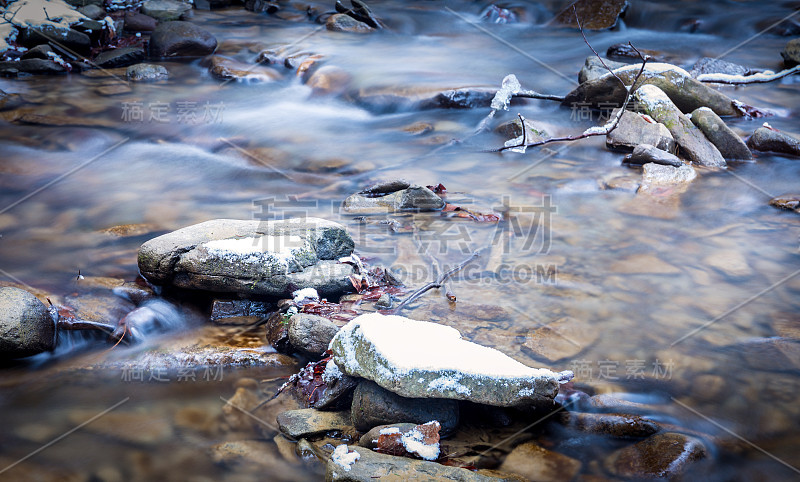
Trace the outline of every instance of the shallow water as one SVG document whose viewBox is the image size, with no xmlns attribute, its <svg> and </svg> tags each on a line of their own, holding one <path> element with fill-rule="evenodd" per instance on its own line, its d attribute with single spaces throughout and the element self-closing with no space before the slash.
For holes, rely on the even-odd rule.
<svg viewBox="0 0 800 482">
<path fill-rule="evenodd" d="M 314 94 L 282 66 L 272 66 L 284 79 L 262 85 L 215 81 L 197 61 L 165 63 L 172 76 L 167 84 L 132 84 L 130 92 L 110 96 L 97 93 L 97 86 L 120 84 L 114 78 L 79 75 L 0 80 L 2 91 L 22 94 L 35 114 L 64 115 L 105 126 L 50 127 L 6 122 L 0 130 L 0 274 L 60 295 L 71 293 L 77 274 L 135 279 L 137 246 L 157 234 L 212 218 L 264 218 L 306 214 L 345 222 L 357 239 L 359 253 L 396 269 L 412 287 L 430 278 L 430 261 L 416 253 L 421 242 L 446 266 L 459 262 L 475 249 L 491 245 L 479 268 L 467 270 L 452 284 L 462 306 L 450 309 L 445 299 L 432 292 L 405 314 L 454 325 L 472 340 L 495 347 L 526 363 L 576 371 L 576 386 L 591 393 L 616 393 L 660 407 L 653 415 L 721 438 L 727 429 L 770 453 L 776 460 L 747 445 L 740 453 L 713 446 L 708 479 L 781 479 L 798 475 L 784 464 L 799 467 L 800 373 L 773 353 L 748 351 L 743 342 L 776 335 L 777 320 L 798 326 L 798 227 L 796 215 L 769 207 L 770 196 L 796 191 L 800 162 L 784 157 L 759 153 L 756 162 L 732 164 L 728 172 L 703 172 L 684 194 L 665 194 L 650 204 L 630 192 L 600 189 L 603 179 L 639 173 L 620 164 L 622 154 L 606 151 L 601 138 L 534 149 L 525 154 L 480 152 L 506 141 L 496 133 L 482 134 L 462 144 L 433 151 L 450 140 L 467 138 L 487 110 L 375 110 L 347 98 Z M 538 25 L 556 6 L 518 2 L 530 15 L 519 24 L 470 26 L 484 5 L 456 2 L 374 2 L 374 10 L 389 23 L 390 31 L 364 36 L 331 33 L 310 22 L 291 22 L 234 8 L 196 14 L 194 20 L 216 34 L 224 54 L 251 63 L 262 48 L 287 46 L 288 52 L 313 52 L 352 75 L 352 89 L 497 87 L 506 74 L 515 73 L 525 88 L 562 95 L 571 89 L 589 51 L 577 32 Z M 197 404 L 198 413 L 218 414 L 238 378 L 288 376 L 290 369 L 241 370 L 201 383 L 128 383 L 118 373 L 37 380 L 37 371 L 7 369 L 0 403 L 4 432 L 0 438 L 5 466 L 72 427 L 64 422 L 74 410 L 101 411 L 130 396 L 126 410 L 150 414 L 159 423 L 171 425 L 180 406 Z M 759 22 L 791 13 L 789 2 L 634 2 L 621 28 L 587 35 L 599 53 L 620 41 L 663 52 L 688 69 L 701 56 L 718 56 L 757 33 Z M 202 450 L 225 439 L 221 433 L 177 429 L 155 442 L 112 442 L 81 430 L 11 470 L 43 467 L 93 475 L 100 479 L 256 477 L 246 469 L 212 466 Z M 509 208 L 509 222 L 498 226 L 428 214 L 398 217 L 399 222 L 420 226 L 420 240 L 357 221 L 338 212 L 342 198 L 374 180 L 398 178 L 448 187 L 448 201 L 485 211 Z M 767 120 L 776 128 L 797 132 L 800 82 L 791 77 L 777 83 L 722 89 L 734 99 L 779 113 Z M 561 317 L 576 320 L 581 351 L 555 362 L 537 358 L 522 346 L 531 330 Z M 517 113 L 555 135 L 581 132 L 593 123 L 549 101 L 528 101 L 514 106 L 497 121 L 512 120 Z M 725 60 L 778 70 L 786 38 L 766 34 L 725 55 Z M 576 449 L 561 439 L 566 454 L 585 459 L 584 472 L 594 473 L 589 462 L 606 442 Z M 121 238 L 101 231 L 114 225 L 146 223 L 145 233 Z M 505 316 L 482 316 L 469 306 L 477 304 L 503 306 Z M 319 478 L 319 473 L 297 461 L 289 478 Z M 401 129 L 418 121 L 431 124 L 434 131 L 417 137 Z M 761 121 L 731 120 L 732 128 L 751 133 Z M 143 121 L 129 118 L 135 103 L 142 103 Z M 702 21 L 694 34 L 685 25 L 696 18 Z M 268 477 L 280 477 L 284 466 L 276 464 Z M 41 438 L 30 436 L 30 425 L 40 425 Z M 169 463 L 161 459 L 164 451 L 175 452 Z"/>
</svg>

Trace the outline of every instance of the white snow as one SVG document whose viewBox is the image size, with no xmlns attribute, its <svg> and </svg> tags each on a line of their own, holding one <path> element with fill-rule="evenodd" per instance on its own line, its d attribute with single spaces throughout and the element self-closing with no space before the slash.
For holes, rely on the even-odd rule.
<svg viewBox="0 0 800 482">
<path fill-rule="evenodd" d="M 331 361 L 326 364 L 326 368 L 322 375 L 322 379 L 325 383 L 330 385 L 333 382 L 341 378 L 343 375 L 337 365 Z"/>
<path fill-rule="evenodd" d="M 353 464 L 362 456 L 356 451 L 349 452 L 348 446 L 345 443 L 336 447 L 331 457 L 332 461 L 341 467 L 346 471 L 350 471 Z"/>
<path fill-rule="evenodd" d="M 426 460 L 432 461 L 438 459 L 440 451 L 440 447 L 438 442 L 431 445 L 423 443 L 424 436 L 416 427 L 401 435 L 401 441 L 407 452 L 419 455 L 421 457 Z M 428 422 L 431 423 L 439 423 L 437 422 Z"/>
<path fill-rule="evenodd" d="M 662 90 L 655 86 L 647 84 L 649 85 L 644 85 L 637 89 L 635 96 L 638 102 L 645 105 L 649 110 L 653 110 L 660 105 L 669 105 L 673 103 L 666 94 Z"/>
<path fill-rule="evenodd" d="M 10 48 L 5 39 L 13 40 L 16 36 L 16 31 L 14 27 L 35 26 L 48 25 L 54 27 L 59 34 L 66 36 L 69 25 L 83 19 L 89 19 L 62 0 L 18 0 L 10 4 L 4 9 L 9 19 L 13 16 L 13 23 L 4 22 L 0 23 L 0 52 Z"/>
<path fill-rule="evenodd" d="M 610 126 L 595 126 L 585 130 L 582 135 L 594 135 L 607 134 L 609 129 L 610 129 Z"/>
<path fill-rule="evenodd" d="M 508 110 L 508 106 L 513 95 L 519 93 L 521 86 L 518 80 L 514 74 L 509 74 L 503 79 L 501 89 L 497 91 L 491 103 L 491 108 L 496 111 L 499 110 Z"/>
<path fill-rule="evenodd" d="M 290 262 L 295 261 L 295 256 L 304 246 L 304 241 L 298 236 L 287 237 L 281 236 L 264 235 L 259 237 L 234 238 L 210 241 L 203 245 L 209 253 L 233 262 L 260 263 L 270 260 L 288 268 Z"/>
<path fill-rule="evenodd" d="M 296 304 L 307 298 L 318 300 L 320 299 L 317 291 L 313 288 L 303 288 L 293 292 L 293 300 Z"/>
<path fill-rule="evenodd" d="M 648 62 L 642 77 L 653 77 L 651 76 L 662 74 L 669 71 L 673 71 L 682 76 L 691 77 L 689 73 L 680 67 L 666 63 L 652 63 Z M 642 63 L 625 66 L 613 70 L 613 72 L 617 74 L 628 72 L 638 72 L 641 68 Z M 606 76 L 611 76 L 609 72 Z"/>
<path fill-rule="evenodd" d="M 512 139 L 507 140 L 504 144 L 505 147 L 518 146 L 508 149 L 512 152 L 525 153 L 527 149 L 527 145 L 522 145 L 523 137 L 521 134 L 520 136 Z"/>
<path fill-rule="evenodd" d="M 442 391 L 451 390 L 464 395 L 469 396 L 471 392 L 469 388 L 460 383 L 459 384 L 460 377 L 454 376 L 443 376 L 429 382 L 428 386 L 429 390 Z"/>
<path fill-rule="evenodd" d="M 388 427 L 380 430 L 379 433 L 382 435 L 390 435 L 400 433 L 400 429 L 397 427 Z"/>
<path fill-rule="evenodd" d="M 697 81 L 706 82 L 735 83 L 739 84 L 752 83 L 762 83 L 774 81 L 786 76 L 794 72 L 800 71 L 800 65 L 780 72 L 766 71 L 749 75 L 736 75 L 717 73 L 702 74 L 697 77 Z"/>
</svg>

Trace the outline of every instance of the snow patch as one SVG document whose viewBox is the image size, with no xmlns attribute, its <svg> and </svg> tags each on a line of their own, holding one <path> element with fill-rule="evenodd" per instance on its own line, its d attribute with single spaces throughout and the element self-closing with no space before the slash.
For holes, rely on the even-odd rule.
<svg viewBox="0 0 800 482">
<path fill-rule="evenodd" d="M 397 427 L 388 427 L 380 430 L 379 433 L 382 435 L 390 435 L 400 433 L 400 429 Z"/>
<path fill-rule="evenodd" d="M 280 236 L 264 235 L 259 237 L 232 238 L 207 242 L 203 246 L 209 253 L 235 263 L 263 263 L 267 261 L 272 261 L 288 269 L 290 264 L 296 261 L 296 256 L 306 244 L 299 236 Z"/>
<path fill-rule="evenodd" d="M 406 451 L 417 455 L 426 460 L 432 461 L 438 459 L 440 451 L 439 441 L 431 445 L 423 443 L 424 436 L 416 427 L 401 435 L 401 441 Z"/>
<path fill-rule="evenodd" d="M 322 379 L 325 383 L 329 385 L 333 382 L 341 378 L 343 375 L 338 366 L 334 363 L 329 361 L 326 365 L 326 367 L 322 375 Z"/>
<path fill-rule="evenodd" d="M 292 294 L 294 303 L 298 303 L 308 298 L 315 300 L 320 300 L 319 295 L 317 291 L 313 288 L 305 288 L 294 291 Z"/>
<path fill-rule="evenodd" d="M 428 391 L 437 391 L 442 392 L 451 390 L 463 395 L 470 396 L 471 390 L 459 382 L 461 376 L 443 376 L 429 382 L 428 387 Z"/>
<path fill-rule="evenodd" d="M 347 444 L 343 444 L 336 447 L 331 457 L 331 460 L 348 472 L 351 470 L 351 466 L 361 457 L 360 453 L 354 450 L 350 453 Z"/>
</svg>

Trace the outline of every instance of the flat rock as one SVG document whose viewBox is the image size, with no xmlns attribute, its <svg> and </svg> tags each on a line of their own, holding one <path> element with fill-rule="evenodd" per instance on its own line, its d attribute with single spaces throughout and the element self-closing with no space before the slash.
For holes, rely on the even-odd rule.
<svg viewBox="0 0 800 482">
<path fill-rule="evenodd" d="M 689 73 L 679 67 L 669 64 L 648 62 L 645 70 L 635 88 L 645 85 L 654 85 L 662 90 L 682 112 L 689 113 L 700 107 L 708 107 L 721 116 L 740 116 L 739 112 L 734 107 L 730 98 L 718 91 L 692 78 Z M 610 105 L 620 106 L 626 97 L 626 90 L 615 77 L 608 73 L 601 77 L 584 82 L 566 96 L 562 104 L 567 106 L 587 105 L 597 108 Z M 613 70 L 627 86 L 632 83 L 641 68 L 641 64 L 635 64 Z"/>
<path fill-rule="evenodd" d="M 339 263 L 337 259 L 351 255 L 355 243 L 342 225 L 317 218 L 299 218 L 279 221 L 212 220 L 177 230 L 150 240 L 140 247 L 138 261 L 141 274 L 151 282 L 161 285 L 167 284 L 182 288 L 251 295 L 269 295 L 287 298 L 297 289 L 314 288 L 323 296 L 332 296 L 353 289 L 348 277 L 353 271 L 352 265 Z"/>
<path fill-rule="evenodd" d="M 496 350 L 463 340 L 458 330 L 443 325 L 396 316 L 389 316 L 373 313 L 357 317 L 342 328 L 331 343 L 333 360 L 343 373 L 373 380 L 379 385 L 402 396 L 412 398 L 449 398 L 499 406 L 523 406 L 529 404 L 550 405 L 558 391 L 559 381 L 570 379 L 572 372 L 555 373 L 549 370 L 528 367 Z"/>
<path fill-rule="evenodd" d="M 165 22 L 179 20 L 181 16 L 192 8 L 190 4 L 179 1 L 171 0 L 147 0 L 142 3 L 141 9 L 141 13 L 160 21 Z"/>
<path fill-rule="evenodd" d="M 697 175 L 695 169 L 690 166 L 683 164 L 678 167 L 671 166 L 653 163 L 648 163 L 643 165 L 643 186 L 647 187 L 671 185 L 688 183 L 695 179 Z"/>
<path fill-rule="evenodd" d="M 333 431 L 353 431 L 353 427 L 350 420 L 350 413 L 346 411 L 335 412 L 327 411 L 322 411 L 311 408 L 306 409 L 291 410 L 280 413 L 277 417 L 277 422 L 282 433 L 291 438 L 296 439 L 318 435 Z"/>
<path fill-rule="evenodd" d="M 35 296 L 27 291 L 12 287 L 0 287 L 0 358 L 5 359 L 22 358 L 53 349 L 55 342 L 55 324 L 46 306 Z"/>
<path fill-rule="evenodd" d="M 738 160 L 752 160 L 753 156 L 746 144 L 732 129 L 730 129 L 720 117 L 710 109 L 706 107 L 702 107 L 692 112 L 691 120 L 716 147 L 725 159 Z"/>
<path fill-rule="evenodd" d="M 355 19 L 347 15 L 338 13 L 328 17 L 325 24 L 327 30 L 339 32 L 362 33 L 368 33 L 374 31 L 375 29 L 366 24 Z"/>
<path fill-rule="evenodd" d="M 597 331 L 587 324 L 570 317 L 564 317 L 533 330 L 528 334 L 522 348 L 535 357 L 544 359 L 553 362 L 573 357 L 594 343 L 597 339 L 598 335 Z"/>
<path fill-rule="evenodd" d="M 179 57 L 204 56 L 213 53 L 217 45 L 217 40 L 211 33 L 189 22 L 173 21 L 158 25 L 153 32 L 150 39 L 150 56 L 155 57 Z"/>
<path fill-rule="evenodd" d="M 578 77 L 579 84 L 587 81 L 597 79 L 609 73 L 606 64 L 611 70 L 627 66 L 628 64 L 607 59 L 601 60 L 597 55 L 593 55 L 586 58 L 584 67 L 580 71 Z M 602 65 L 604 61 L 606 65 Z"/>
<path fill-rule="evenodd" d="M 145 53 L 143 49 L 139 47 L 127 47 L 115 49 L 107 50 L 99 54 L 94 58 L 93 63 L 102 68 L 111 68 L 122 67 L 132 65 L 137 63 L 144 59 Z"/>
<path fill-rule="evenodd" d="M 641 144 L 636 146 L 631 154 L 625 157 L 625 162 L 632 164 L 645 165 L 650 163 L 669 166 L 678 167 L 684 166 L 684 162 L 679 158 L 669 152 L 660 149 L 654 146 L 647 144 Z"/>
<path fill-rule="evenodd" d="M 339 330 L 338 326 L 326 318 L 312 314 L 302 313 L 294 314 L 289 320 L 288 325 L 288 333 L 289 341 L 295 349 L 302 353 L 306 354 L 313 357 L 321 357 L 328 348 L 330 342 Z"/>
<path fill-rule="evenodd" d="M 787 67 L 792 67 L 800 63 L 800 39 L 791 39 L 786 45 L 784 49 L 781 54 Z"/>
<path fill-rule="evenodd" d="M 587 433 L 610 436 L 617 438 L 645 438 L 660 431 L 659 425 L 654 422 L 637 415 L 623 414 L 590 413 L 574 412 L 562 412 L 560 419 L 561 423 L 575 430 Z"/>
<path fill-rule="evenodd" d="M 613 476 L 638 479 L 652 479 L 656 478 L 673 479 L 685 473 L 691 464 L 707 456 L 706 448 L 699 439 L 676 433 L 664 433 L 654 435 L 642 441 L 614 452 L 604 462 L 605 467 Z"/>
<path fill-rule="evenodd" d="M 455 432 L 459 419 L 459 407 L 457 401 L 446 399 L 414 398 L 403 397 L 381 387 L 369 380 L 362 380 L 354 392 L 351 410 L 351 419 L 354 427 L 360 431 L 365 432 L 379 425 L 407 422 L 417 424 L 421 424 L 436 420 L 441 424 L 441 429 L 443 436 Z"/>
<path fill-rule="evenodd" d="M 514 448 L 499 467 L 499 471 L 517 474 L 529 480 L 540 482 L 558 482 L 566 480 L 573 480 L 581 470 L 582 465 L 580 461 L 559 453 L 548 450 L 532 442 L 521 444 Z"/>
<path fill-rule="evenodd" d="M 348 196 L 343 203 L 343 211 L 354 214 L 367 214 L 388 213 L 402 211 L 433 211 L 442 209 L 445 204 L 442 198 L 426 187 L 414 185 L 404 189 L 380 196 L 358 193 Z"/>
<path fill-rule="evenodd" d="M 675 139 L 684 155 L 692 161 L 700 165 L 710 167 L 723 167 L 727 164 L 719 151 L 690 120 L 678 108 L 662 90 L 654 85 L 644 85 L 636 91 L 634 97 L 645 112 L 657 121 L 665 125 Z"/>
<path fill-rule="evenodd" d="M 251 65 L 218 55 L 214 55 L 210 60 L 209 72 L 213 77 L 223 80 L 234 80 L 238 82 L 253 83 L 267 82 L 280 79 L 281 75 L 276 71 L 270 68 L 258 65 Z"/>
<path fill-rule="evenodd" d="M 138 82 L 153 82 L 168 79 L 169 75 L 168 70 L 164 67 L 160 65 L 145 63 L 139 63 L 128 67 L 126 71 L 126 78 L 131 81 Z"/>
<path fill-rule="evenodd" d="M 553 25 L 559 25 L 577 28 L 576 11 L 582 27 L 588 30 L 600 30 L 612 28 L 616 25 L 618 18 L 626 8 L 628 3 L 626 0 L 579 0 L 572 3 L 561 11 L 550 23 Z"/>
<path fill-rule="evenodd" d="M 759 151 L 774 152 L 796 156 L 800 156 L 800 139 L 791 135 L 770 127 L 765 126 L 756 129 L 752 136 L 748 139 L 747 145 L 752 149 Z"/>
<path fill-rule="evenodd" d="M 644 116 L 642 114 L 630 111 L 625 111 L 622 116 L 617 127 L 606 136 L 606 145 L 610 149 L 630 151 L 640 144 L 648 144 L 654 146 L 663 151 L 673 152 L 677 145 L 671 133 L 664 125 Z M 615 108 L 610 117 L 614 119 L 619 110 Z"/>
</svg>

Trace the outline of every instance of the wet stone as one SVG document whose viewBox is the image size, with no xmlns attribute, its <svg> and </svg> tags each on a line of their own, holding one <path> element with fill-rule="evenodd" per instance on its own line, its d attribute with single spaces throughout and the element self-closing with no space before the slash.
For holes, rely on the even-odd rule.
<svg viewBox="0 0 800 482">
<path fill-rule="evenodd" d="M 224 318 L 235 317 L 267 317 L 274 309 L 274 305 L 269 302 L 246 300 L 215 299 L 212 304 L 211 314 L 210 317 L 213 322 Z"/>
<path fill-rule="evenodd" d="M 210 63 L 209 72 L 213 77 L 223 80 L 234 80 L 239 82 L 254 83 L 267 82 L 281 78 L 280 74 L 270 68 L 257 65 L 252 65 L 244 63 L 225 57 L 216 55 L 211 58 Z"/>
<path fill-rule="evenodd" d="M 106 11 L 98 5 L 87 5 L 77 9 L 79 12 L 89 18 L 96 20 L 101 19 L 107 15 Z"/>
<path fill-rule="evenodd" d="M 368 33 L 374 31 L 375 29 L 366 24 L 355 19 L 347 15 L 337 13 L 327 18 L 325 25 L 327 30 L 339 32 L 362 33 Z"/>
<path fill-rule="evenodd" d="M 154 57 L 176 57 L 203 56 L 213 53 L 217 45 L 217 40 L 211 33 L 189 22 L 173 21 L 158 25 L 151 35 L 150 42 L 150 55 Z"/>
<path fill-rule="evenodd" d="M 358 445 L 366 448 L 373 449 L 377 447 L 377 443 L 381 430 L 389 428 L 396 428 L 401 432 L 405 432 L 417 426 L 417 424 L 405 422 L 406 423 L 400 423 L 381 425 L 375 427 L 370 430 L 359 439 Z"/>
<path fill-rule="evenodd" d="M 582 466 L 580 461 L 559 453 L 548 450 L 532 442 L 517 445 L 505 459 L 498 471 L 517 474 L 531 480 L 546 482 L 556 482 L 574 479 L 580 471 Z"/>
<path fill-rule="evenodd" d="M 576 13 L 581 20 L 581 25 L 584 29 L 591 30 L 600 30 L 612 28 L 617 24 L 618 18 L 623 12 L 627 6 L 627 0 L 579 0 L 572 3 L 559 13 L 551 22 L 550 24 L 566 26 L 577 28 Z"/>
<path fill-rule="evenodd" d="M 792 67 L 800 63 L 800 39 L 791 39 L 786 45 L 784 49 L 781 54 L 784 59 L 784 62 L 787 67 Z"/>
<path fill-rule="evenodd" d="M 124 17 L 124 30 L 128 32 L 150 32 L 156 29 L 158 21 L 152 17 L 138 12 L 126 11 Z"/>
<path fill-rule="evenodd" d="M 800 156 L 800 139 L 788 134 L 770 127 L 765 126 L 757 129 L 747 142 L 747 146 L 754 150 L 780 153 L 796 156 Z"/>
<path fill-rule="evenodd" d="M 643 186 L 681 184 L 688 183 L 695 179 L 697 175 L 695 169 L 690 166 L 684 164 L 679 167 L 670 166 L 653 163 L 644 164 L 643 175 Z"/>
<path fill-rule="evenodd" d="M 725 159 L 744 160 L 752 160 L 752 154 L 745 143 L 733 130 L 729 128 L 721 118 L 710 109 L 704 107 L 694 110 L 692 114 L 691 120 L 716 147 Z"/>
<path fill-rule="evenodd" d="M 800 206 L 800 194 L 783 194 L 785 195 L 778 196 L 770 200 L 769 204 L 773 206 L 781 209 L 792 210 L 797 210 Z"/>
<path fill-rule="evenodd" d="M 138 82 L 153 82 L 167 79 L 169 75 L 167 69 L 162 66 L 154 64 L 141 63 L 139 64 L 129 66 L 126 72 L 126 78 L 131 81 Z"/>
<path fill-rule="evenodd" d="M 494 130 L 508 139 L 514 139 L 522 135 L 522 129 L 520 119 L 515 119 L 502 124 Z M 541 129 L 537 129 L 533 126 L 531 121 L 526 120 L 525 124 L 526 130 L 526 144 L 529 144 L 544 140 L 545 138 L 549 137 L 548 133 Z"/>
<path fill-rule="evenodd" d="M 680 476 L 690 470 L 691 464 L 707 456 L 706 448 L 699 439 L 676 433 L 662 433 L 650 437 L 642 441 L 614 452 L 604 462 L 605 467 L 613 476 L 640 479 L 648 479 L 659 478 L 672 479 Z"/>
<path fill-rule="evenodd" d="M 721 74 L 745 76 L 753 73 L 753 71 L 747 67 L 720 59 L 716 59 L 707 57 L 703 57 L 695 63 L 692 69 L 689 73 L 694 78 L 706 74 Z"/>
<path fill-rule="evenodd" d="M 171 0 L 147 0 L 142 3 L 141 9 L 141 13 L 151 17 L 159 21 L 165 22 L 179 20 L 183 14 L 192 8 L 190 4 L 179 1 Z"/>
<path fill-rule="evenodd" d="M 628 43 L 621 43 L 612 45 L 608 48 L 606 53 L 607 57 L 619 60 L 630 61 L 628 60 L 640 61 L 639 52 L 646 57 L 652 62 L 664 62 L 668 61 L 668 56 L 659 51 L 641 48 L 633 49 Z"/>
<path fill-rule="evenodd" d="M 442 209 L 445 204 L 442 198 L 426 187 L 414 185 L 404 189 L 381 196 L 376 196 L 369 194 L 357 193 L 347 197 L 343 204 L 343 208 L 346 212 L 354 214 L 372 214 L 402 211 L 434 211 Z"/>
<path fill-rule="evenodd" d="M 645 438 L 661 430 L 658 424 L 637 415 L 570 412 L 563 412 L 560 417 L 560 422 L 571 428 L 582 432 L 621 438 Z"/>
<path fill-rule="evenodd" d="M 34 295 L 24 290 L 11 287 L 1 287 L 0 292 L 0 358 L 4 359 L 25 357 L 50 350 L 54 347 L 55 337 L 55 329 L 54 322 L 46 306 Z"/>
<path fill-rule="evenodd" d="M 104 68 L 113 68 L 127 66 L 135 64 L 144 59 L 145 53 L 143 49 L 138 47 L 125 47 L 127 48 L 122 48 L 107 50 L 97 55 L 93 61 L 97 66 Z"/>
<path fill-rule="evenodd" d="M 645 165 L 649 163 L 677 167 L 684 166 L 684 162 L 676 156 L 668 152 L 647 144 L 641 144 L 636 146 L 631 154 L 625 157 L 625 162 L 632 164 Z"/>
<path fill-rule="evenodd" d="M 606 66 L 613 70 L 627 65 L 626 63 L 613 61 L 608 59 L 601 60 L 598 56 L 593 55 L 586 58 L 585 64 L 579 73 L 578 78 L 579 84 L 590 80 L 594 80 L 605 75 L 609 72 Z"/>
<path fill-rule="evenodd" d="M 321 357 L 328 348 L 330 342 L 339 330 L 338 326 L 326 318 L 310 314 L 302 313 L 294 314 L 289 320 L 288 325 L 288 333 L 289 341 L 293 347 L 302 353 L 315 358 Z"/>
<path fill-rule="evenodd" d="M 291 410 L 280 413 L 277 417 L 277 422 L 282 433 L 291 438 L 296 439 L 318 435 L 333 431 L 353 431 L 353 427 L 350 420 L 350 414 L 346 411 L 334 412 L 317 410 L 312 408 L 307 409 Z"/>
<path fill-rule="evenodd" d="M 570 317 L 564 317 L 531 331 L 528 335 L 523 346 L 523 350 L 535 357 L 544 359 L 553 362 L 573 357 L 585 349 L 591 347 L 597 339 L 598 335 L 597 331 L 587 324 Z"/>
<path fill-rule="evenodd" d="M 677 145 L 668 129 L 662 124 L 646 118 L 642 114 L 626 111 L 622 116 L 616 128 L 606 136 L 606 145 L 610 149 L 630 151 L 640 144 L 648 144 L 654 146 L 663 151 L 674 152 Z M 615 109 L 611 114 L 612 120 L 617 114 L 619 109 Z"/>
</svg>

